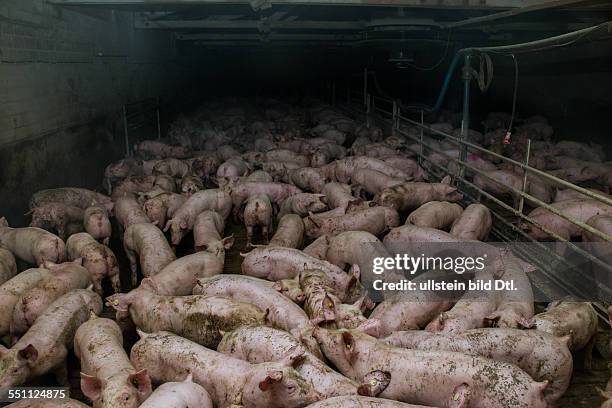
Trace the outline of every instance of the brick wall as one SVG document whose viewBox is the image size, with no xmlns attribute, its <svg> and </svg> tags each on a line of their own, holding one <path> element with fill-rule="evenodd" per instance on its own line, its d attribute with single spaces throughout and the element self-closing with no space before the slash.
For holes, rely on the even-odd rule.
<svg viewBox="0 0 612 408">
<path fill-rule="evenodd" d="M 123 154 L 120 120 L 121 107 L 126 102 L 159 95 L 166 102 L 174 100 L 188 82 L 192 71 L 189 64 L 178 59 L 171 33 L 134 30 L 132 13 L 89 8 L 71 9 L 53 6 L 42 0 L 1 0 L 0 8 L 0 213 L 22 223 L 28 196 L 37 189 L 73 185 L 93 187 L 99 183 L 105 165 Z"/>
</svg>

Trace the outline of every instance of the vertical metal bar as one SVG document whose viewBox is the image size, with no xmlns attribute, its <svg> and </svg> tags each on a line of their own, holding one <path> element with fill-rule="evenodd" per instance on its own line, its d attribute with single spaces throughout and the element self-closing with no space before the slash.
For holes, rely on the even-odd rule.
<svg viewBox="0 0 612 408">
<path fill-rule="evenodd" d="M 368 67 L 364 68 L 364 81 L 363 85 L 364 87 L 363 91 L 364 95 L 364 105 L 367 105 L 368 101 L 368 82 L 367 78 L 368 74 L 368 69 L 366 68 Z"/>
<path fill-rule="evenodd" d="M 468 137 L 469 127 L 469 120 L 470 88 L 472 75 L 470 62 L 471 58 L 470 54 L 465 55 L 465 61 L 462 78 L 464 83 L 463 106 L 463 114 L 461 126 L 460 141 L 460 151 L 459 157 L 460 161 L 458 164 L 458 178 L 459 180 L 463 179 L 465 170 L 464 166 L 461 162 L 465 162 L 467 154 L 467 146 L 464 144 Z"/>
<path fill-rule="evenodd" d="M 374 103 L 373 99 L 370 94 L 366 94 L 366 125 L 369 129 L 370 127 L 370 114 L 372 107 L 373 109 Z"/>
<path fill-rule="evenodd" d="M 529 166 L 531 139 L 527 139 L 527 146 L 525 160 L 524 162 L 525 166 Z M 521 190 L 524 194 L 526 189 L 527 184 L 528 172 L 527 168 L 524 168 L 524 171 Z M 519 203 L 519 207 L 518 210 L 522 215 L 524 204 L 524 197 L 525 196 L 521 195 Z"/>
<path fill-rule="evenodd" d="M 397 119 L 397 103 L 394 99 L 393 101 L 392 106 L 392 120 L 391 135 L 394 136 L 395 136 L 396 131 Z"/>
<path fill-rule="evenodd" d="M 158 96 L 156 99 L 156 112 L 157 126 L 158 136 L 158 140 L 161 139 L 161 129 L 160 110 L 160 99 Z"/>
<path fill-rule="evenodd" d="M 423 146 L 424 128 L 423 129 L 424 123 L 424 112 L 421 108 L 420 113 L 420 124 L 421 122 L 420 131 L 420 136 L 419 140 L 420 148 L 420 152 L 418 160 L 419 160 L 419 165 L 423 165 L 423 158 L 424 150 Z"/>
<path fill-rule="evenodd" d="M 130 157 L 129 137 L 128 133 L 128 129 L 127 110 L 126 105 L 123 105 L 123 113 L 124 131 L 124 135 L 126 151 L 126 157 Z"/>
<path fill-rule="evenodd" d="M 396 121 L 394 124 L 395 130 L 398 131 L 400 127 L 401 106 L 401 103 L 397 103 L 396 106 Z"/>
</svg>

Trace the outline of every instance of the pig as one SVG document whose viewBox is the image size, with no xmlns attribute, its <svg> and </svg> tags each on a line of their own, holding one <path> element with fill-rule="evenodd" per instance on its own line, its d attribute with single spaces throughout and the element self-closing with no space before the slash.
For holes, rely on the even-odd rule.
<svg viewBox="0 0 612 408">
<path fill-rule="evenodd" d="M 82 259 L 83 265 L 89 272 L 94 286 L 94 290 L 101 296 L 103 295 L 102 280 L 107 276 L 111 281 L 114 293 L 121 292 L 120 273 L 119 266 L 116 258 L 111 249 L 104 245 L 99 243 L 90 235 L 86 233 L 79 233 L 71 236 L 66 243 L 66 247 L 67 257 L 70 262 L 78 259 Z"/>
<path fill-rule="evenodd" d="M 84 210 L 78 207 L 67 205 L 57 202 L 46 203 L 31 210 L 32 218 L 30 226 L 40 228 L 51 231 L 55 230 L 62 240 L 66 240 L 68 236 L 68 227 L 72 224 L 82 225 L 84 217 Z"/>
<path fill-rule="evenodd" d="M 355 170 L 351 178 L 353 190 L 366 192 L 373 195 L 379 194 L 382 190 L 399 185 L 407 181 L 406 179 L 390 177 L 376 170 L 359 168 Z M 357 196 L 360 196 L 358 192 Z"/>
<path fill-rule="evenodd" d="M 0 245 L 13 253 L 13 255 L 27 263 L 39 266 L 48 261 L 53 262 L 61 262 L 66 258 L 64 241 L 55 235 L 42 229 L 33 227 L 19 228 L 11 228 L 4 217 L 0 217 Z"/>
<path fill-rule="evenodd" d="M 50 270 L 42 268 L 34 268 L 23 271 L 0 286 L 0 337 L 3 337 L 9 333 L 12 320 L 13 312 L 17 303 L 26 292 L 51 278 L 53 274 Z"/>
<path fill-rule="evenodd" d="M 612 216 L 606 215 L 597 215 L 592 217 L 587 220 L 587 225 L 588 225 L 612 237 Z M 582 242 L 607 242 L 601 238 L 587 231 L 582 231 Z"/>
<path fill-rule="evenodd" d="M 297 277 L 293 279 L 285 279 L 278 281 L 274 282 L 273 288 L 287 297 L 297 304 L 302 305 L 305 299 L 305 295 L 300 286 L 299 281 Z"/>
<path fill-rule="evenodd" d="M 263 325 L 266 321 L 266 314 L 259 308 L 254 305 L 219 296 L 204 296 L 200 295 L 184 296 L 160 296 L 142 287 L 127 294 L 116 294 L 107 298 L 108 304 L 119 312 L 129 312 L 131 318 L 138 328 L 146 332 L 169 331 L 210 348 L 215 348 L 222 337 L 222 333 L 233 330 L 241 326 L 250 324 Z"/>
<path fill-rule="evenodd" d="M 364 396 L 347 395 L 345 396 L 340 396 L 328 398 L 322 401 L 310 405 L 306 408 L 424 408 L 423 406 L 404 403 L 387 399 Z"/>
<path fill-rule="evenodd" d="M 471 329 L 485 327 L 495 311 L 499 301 L 499 294 L 493 291 L 487 290 L 472 289 L 466 291 L 450 310 L 441 313 L 425 327 L 425 330 L 435 332 L 439 331 L 443 332 L 456 334 Z M 474 280 L 493 285 L 493 273 L 486 269 L 477 272 Z"/>
<path fill-rule="evenodd" d="M 102 311 L 102 300 L 93 290 L 83 289 L 71 291 L 54 301 L 34 323 L 30 329 L 9 349 L 0 349 L 0 365 L 3 369 L 0 373 L 0 392 L 4 393 L 9 388 L 19 386 L 32 379 L 50 372 L 54 372 L 59 384 L 67 384 L 67 372 L 66 361 L 69 351 L 73 346 L 74 335 L 78 327 L 88 319 L 91 313 L 98 314 Z"/>
<path fill-rule="evenodd" d="M 164 226 L 167 220 L 172 218 L 177 210 L 184 204 L 187 199 L 185 195 L 173 193 L 162 193 L 146 200 L 143 205 L 143 210 L 152 223 L 158 226 Z"/>
<path fill-rule="evenodd" d="M 138 407 L 152 392 L 151 381 L 146 369 L 136 371 L 130 361 L 123 347 L 123 335 L 119 326 L 112 320 L 98 317 L 93 313 L 88 321 L 79 326 L 74 337 L 74 351 L 81 364 L 81 378 L 80 382 L 83 393 L 93 402 L 93 406 L 97 408 L 107 407 L 134 408 Z"/>
<path fill-rule="evenodd" d="M 225 191 L 218 189 L 208 189 L 199 191 L 195 193 L 184 202 L 171 219 L 167 221 L 165 226 L 164 231 L 171 230 L 171 244 L 178 245 L 187 232 L 192 229 L 197 215 L 206 210 L 213 210 L 219 213 L 225 220 L 230 213 L 232 206 L 232 197 Z"/>
<path fill-rule="evenodd" d="M 487 239 L 489 233 L 492 227 L 492 218 L 490 210 L 484 205 L 478 203 L 474 203 L 467 206 L 457 219 L 453 223 L 450 230 L 450 234 L 458 239 L 467 240 L 479 240 L 483 241 Z"/>
<path fill-rule="evenodd" d="M 379 194 L 375 196 L 374 201 L 380 205 L 393 208 L 397 211 L 404 211 L 417 208 L 430 201 L 445 201 L 454 202 L 462 200 L 463 196 L 456 188 L 447 184 L 441 183 L 409 182 L 385 189 Z"/>
<path fill-rule="evenodd" d="M 381 157 L 381 160 L 390 165 L 400 169 L 404 172 L 415 181 L 423 181 L 428 179 L 428 176 L 424 169 L 420 166 L 417 161 L 403 156 L 395 155 L 389 156 Z"/>
<path fill-rule="evenodd" d="M 564 168 L 556 170 L 551 170 L 547 172 L 552 175 L 567 181 L 574 183 L 581 183 L 597 179 L 601 175 L 592 168 L 588 166 L 579 166 L 575 167 Z"/>
<path fill-rule="evenodd" d="M 240 153 L 230 145 L 222 145 L 217 148 L 216 152 L 220 159 L 224 161 L 225 161 L 233 157 L 241 156 L 240 155 Z"/>
<path fill-rule="evenodd" d="M 123 247 L 130 263 L 130 268 L 132 272 L 132 286 L 136 285 L 135 279 L 138 262 L 140 265 L 142 274 L 146 277 L 153 276 L 160 272 L 163 268 L 176 259 L 175 253 L 171 248 L 162 232 L 155 225 L 148 223 L 134 224 L 127 228 L 124 234 L 124 238 Z"/>
<path fill-rule="evenodd" d="M 289 171 L 288 175 L 290 182 L 299 188 L 305 191 L 309 191 L 313 193 L 320 193 L 326 184 L 326 178 L 322 170 L 318 168 L 306 167 L 300 168 Z"/>
<path fill-rule="evenodd" d="M 225 255 L 206 252 L 198 252 L 179 258 L 165 266 L 158 274 L 150 278 L 144 279 L 140 285 L 150 287 L 156 294 L 171 296 L 183 296 L 190 295 L 197 279 L 221 274 L 223 271 Z"/>
<path fill-rule="evenodd" d="M 301 167 L 300 165 L 292 162 L 280 162 L 275 161 L 271 162 L 262 162 L 261 166 L 263 170 L 271 175 L 274 181 L 280 181 L 284 182 L 288 180 L 288 173 L 293 170 L 297 169 Z"/>
<path fill-rule="evenodd" d="M 568 348 L 569 336 L 559 338 L 544 332 L 533 330 L 521 330 L 508 328 L 496 329 L 487 328 L 469 330 L 461 334 L 437 333 L 431 333 L 423 331 L 398 331 L 381 340 L 392 346 L 427 351 L 448 351 L 459 352 L 483 357 L 516 365 L 531 376 L 536 382 L 548 381 L 549 385 L 544 392 L 544 397 L 549 404 L 553 404 L 564 394 L 568 387 L 572 376 L 573 364 L 572 355 Z"/>
<path fill-rule="evenodd" d="M 269 235 L 272 231 L 273 227 L 273 208 L 269 197 L 264 193 L 260 193 L 251 196 L 247 199 L 243 214 L 245 227 L 246 227 L 246 248 L 248 249 L 252 247 L 252 242 L 255 228 L 261 228 L 261 234 L 264 244 L 269 243 Z"/>
<path fill-rule="evenodd" d="M 153 185 L 153 189 L 158 189 L 162 191 L 174 193 L 177 192 L 177 185 L 176 180 L 173 176 L 164 174 L 159 174 L 155 176 L 155 180 Z"/>
<path fill-rule="evenodd" d="M 216 155 L 211 154 L 209 155 L 197 157 L 191 162 L 191 167 L 194 174 L 204 180 L 211 178 L 212 176 L 216 176 L 216 172 L 218 168 L 222 163 Z"/>
<path fill-rule="evenodd" d="M 352 151 L 353 156 L 365 156 L 379 158 L 386 156 L 392 156 L 397 154 L 398 150 L 384 143 L 369 143 L 356 147 L 353 144 Z"/>
<path fill-rule="evenodd" d="M 283 149 L 290 150 L 295 153 L 302 154 L 308 154 L 312 153 L 312 147 L 307 141 L 299 139 L 293 139 L 291 140 L 282 140 L 278 142 L 276 147 Z M 272 149 L 265 149 L 268 150 L 274 150 Z"/>
<path fill-rule="evenodd" d="M 325 139 L 327 139 L 334 143 L 339 145 L 343 145 L 346 139 L 346 134 L 336 129 L 329 129 L 321 133 L 321 137 Z"/>
<path fill-rule="evenodd" d="M 598 215 L 612 215 L 612 207 L 598 201 L 591 199 L 569 200 L 551 204 L 558 211 L 584 223 L 593 216 Z M 568 241 L 571 237 L 579 237 L 582 233 L 582 229 L 568 220 L 542 207 L 538 207 L 529 213 L 529 217 L 539 224 Z M 549 235 L 535 225 L 523 221 L 518 225 L 522 230 L 526 232 L 533 238 L 540 241 L 550 240 Z"/>
<path fill-rule="evenodd" d="M 554 302 L 550 304 L 545 312 L 538 314 L 533 317 L 533 325 L 535 329 L 559 337 L 570 336 L 570 340 L 568 344 L 570 350 L 575 351 L 583 349 L 591 340 L 597 330 L 598 322 L 597 314 L 590 303 L 586 302 L 577 302 L 564 301 L 560 302 Z"/>
<path fill-rule="evenodd" d="M 284 357 L 297 350 L 304 353 L 303 359 L 296 367 L 297 372 L 307 381 L 311 382 L 318 393 L 325 398 L 343 395 L 357 395 L 357 383 L 335 372 L 313 354 L 308 351 L 293 337 L 285 331 L 263 326 L 243 326 L 231 332 L 226 333 L 217 347 L 217 351 L 234 358 L 247 361 L 253 364 L 282 361 Z"/>
<path fill-rule="evenodd" d="M 142 175 L 143 172 L 142 163 L 132 158 L 126 158 L 110 164 L 105 168 L 103 184 L 107 190 L 108 194 L 111 194 L 112 188 L 112 184 L 117 181 L 125 178 L 129 176 L 137 176 Z"/>
<path fill-rule="evenodd" d="M 15 258 L 13 254 L 9 251 L 3 248 L 0 248 L 0 286 L 12 278 L 17 274 L 17 267 Z"/>
<path fill-rule="evenodd" d="M 322 235 L 322 236 L 313 241 L 312 243 L 303 249 L 303 252 L 312 257 L 323 260 L 326 260 L 329 247 L 330 236 L 326 235 Z"/>
<path fill-rule="evenodd" d="M 146 140 L 134 146 L 134 151 L 137 156 L 143 158 L 155 158 L 159 159 L 168 158 L 187 158 L 189 155 L 189 149 L 181 146 L 171 146 L 162 142 L 154 140 Z"/>
<path fill-rule="evenodd" d="M 137 200 L 136 196 L 133 193 L 119 198 L 115 202 L 115 216 L 118 222 L 124 231 L 134 224 L 146 223 L 150 223 L 151 221 Z"/>
<path fill-rule="evenodd" d="M 188 408 L 192 407 L 205 408 L 213 408 L 213 404 L 207 391 L 201 386 L 193 382 L 193 376 L 191 373 L 187 375 L 186 379 L 180 382 L 167 382 L 158 387 L 147 399 L 144 403 L 139 406 L 142 408 Z"/>
<path fill-rule="evenodd" d="M 557 143 L 556 147 L 560 149 L 562 154 L 582 160 L 597 162 L 603 162 L 605 159 L 605 155 L 604 151 L 600 145 L 596 145 L 594 144 L 588 145 L 584 143 L 572 141 L 561 141 Z"/>
<path fill-rule="evenodd" d="M 572 189 L 558 189 L 554 196 L 553 202 L 558 202 L 571 200 L 582 199 L 592 199 L 592 198 L 584 194 Z M 612 195 L 606 194 L 605 192 L 598 190 L 589 188 L 588 190 L 600 196 L 605 198 L 612 199 Z"/>
<path fill-rule="evenodd" d="M 499 291 L 496 310 L 484 319 L 491 324 L 501 328 L 530 328 L 533 326 L 532 319 L 534 312 L 534 296 L 530 280 L 524 272 L 520 263 L 511 256 L 503 260 L 504 266 L 504 273 L 499 279 L 511 282 L 514 289 Z"/>
<path fill-rule="evenodd" d="M 506 363 L 460 353 L 444 351 L 425 351 L 405 349 L 390 346 L 364 333 L 354 330 L 327 330 L 316 327 L 314 334 L 326 356 L 342 373 L 353 380 L 360 381 L 370 372 L 374 370 L 384 371 L 390 375 L 390 382 L 379 396 L 405 402 L 447 407 L 453 406 L 496 407 L 547 407 L 542 394 L 547 386 L 547 382 L 536 382 L 516 366 Z"/>
<path fill-rule="evenodd" d="M 147 368 L 154 382 L 161 383 L 180 380 L 191 372 L 194 382 L 204 387 L 209 394 L 215 407 L 226 408 L 233 406 L 242 406 L 246 408 L 269 407 L 267 408 L 301 407 L 321 399 L 311 384 L 304 380 L 292 367 L 304 354 L 291 354 L 281 362 L 253 364 L 221 354 L 168 332 L 159 332 L 151 334 L 142 334 L 142 338 L 135 344 L 131 351 L 131 361 L 138 369 Z"/>
<path fill-rule="evenodd" d="M 273 179 L 271 175 L 267 172 L 263 170 L 256 170 L 250 174 L 246 177 L 246 181 L 251 182 L 273 182 Z"/>
<path fill-rule="evenodd" d="M 236 215 L 245 201 L 253 195 L 262 193 L 267 194 L 270 200 L 277 205 L 281 205 L 285 199 L 291 196 L 303 192 L 298 188 L 290 184 L 280 183 L 246 182 L 237 185 L 225 188 L 225 192 L 230 194 L 234 210 L 234 215 Z"/>
<path fill-rule="evenodd" d="M 41 190 L 32 195 L 29 204 L 29 208 L 33 209 L 47 203 L 56 202 L 71 206 L 75 206 L 84 209 L 94 204 L 102 204 L 107 210 L 112 211 L 113 205 L 111 198 L 102 194 L 89 190 L 81 188 L 57 188 L 53 189 Z"/>
<path fill-rule="evenodd" d="M 318 213 L 327 209 L 327 205 L 321 199 L 326 196 L 322 194 L 300 193 L 291 196 L 285 199 L 279 210 L 278 217 L 281 218 L 287 214 L 296 214 L 302 217 L 306 216 L 311 213 Z"/>
<path fill-rule="evenodd" d="M 389 176 L 397 178 L 406 179 L 410 178 L 408 174 L 388 164 L 381 160 L 375 158 L 363 156 L 352 156 L 337 160 L 322 167 L 321 168 L 328 179 L 343 183 L 349 183 L 354 172 L 358 168 L 365 168 L 379 171 Z"/>
<path fill-rule="evenodd" d="M 219 178 L 225 177 L 227 178 L 234 179 L 238 177 L 246 175 L 250 169 L 250 165 L 245 161 L 239 157 L 232 157 L 227 160 L 220 165 L 217 169 L 216 173 L 216 177 Z"/>
<path fill-rule="evenodd" d="M 75 289 L 83 289 L 92 284 L 92 279 L 89 273 L 82 265 L 82 259 L 80 258 L 74 261 L 61 264 L 45 263 L 45 268 L 53 272 L 53 276 L 48 279 L 42 280 L 36 285 L 23 292 L 16 304 L 12 312 L 12 318 L 10 326 L 11 337 L 16 338 L 22 335 L 34 324 L 35 320 L 45 312 L 46 308 L 56 300 L 65 294 Z"/>
<path fill-rule="evenodd" d="M 303 247 L 304 235 L 304 224 L 299 215 L 293 214 L 287 214 L 280 218 L 280 219 L 276 232 L 268 244 L 271 246 L 276 246 L 300 249 Z"/>
<path fill-rule="evenodd" d="M 325 186 L 321 191 L 327 204 L 331 209 L 342 208 L 345 212 L 351 206 L 360 202 L 361 200 L 351 194 L 351 187 L 347 184 L 333 182 L 329 182 Z"/>
<path fill-rule="evenodd" d="M 181 193 L 189 197 L 196 192 L 202 190 L 204 187 L 203 181 L 200 177 L 193 175 L 187 175 L 182 178 L 181 183 L 181 190 L 180 188 Z"/>
<path fill-rule="evenodd" d="M 109 218 L 109 213 L 105 207 L 98 205 L 94 205 L 85 209 L 83 216 L 83 223 L 85 232 L 91 235 L 95 240 L 102 241 L 103 244 L 108 246 L 112 232 L 112 227 Z"/>
<path fill-rule="evenodd" d="M 459 205 L 455 203 L 451 203 L 443 201 L 431 201 L 424 204 L 417 209 L 410 213 L 406 221 L 407 224 L 412 224 L 421 227 L 425 227 L 434 228 L 442 230 L 448 230 L 455 221 L 460 218 L 463 212 L 463 208 Z"/>
<path fill-rule="evenodd" d="M 152 175 L 147 176 L 139 177 L 129 177 L 123 180 L 114 187 L 112 194 L 112 200 L 115 201 L 118 199 L 127 195 L 150 191 L 154 188 L 157 177 Z"/>
<path fill-rule="evenodd" d="M 306 167 L 310 166 L 310 158 L 306 155 L 298 154 L 289 150 L 283 149 L 274 149 L 263 153 L 263 161 L 268 162 L 272 162 L 276 161 L 281 162 L 287 162 L 294 163 L 302 167 Z"/>
<path fill-rule="evenodd" d="M 234 242 L 233 235 L 222 239 L 222 235 L 225 228 L 225 221 L 223 217 L 216 212 L 211 210 L 207 210 L 199 214 L 196 218 L 193 231 L 195 251 L 199 251 L 206 250 L 215 253 L 222 250 L 224 251 L 231 248 Z"/>
<path fill-rule="evenodd" d="M 328 163 L 333 160 L 337 159 L 341 159 L 347 156 L 347 150 L 343 146 L 333 143 L 323 143 L 325 144 L 318 145 L 312 153 L 310 161 L 312 167 L 320 167 Z"/>
<path fill-rule="evenodd" d="M 264 248 L 257 248 L 247 254 L 244 259 L 241 266 L 242 274 L 275 281 L 291 278 L 295 278 L 299 272 L 305 268 L 322 270 L 329 278 L 337 292 L 345 296 L 350 297 L 349 292 L 358 284 L 354 276 L 350 276 L 341 269 L 324 260 L 321 260 L 308 255 L 303 252 L 296 249 L 279 247 L 266 247 Z"/>
<path fill-rule="evenodd" d="M 193 295 L 222 296 L 228 297 L 236 301 L 250 303 L 267 312 L 266 319 L 274 327 L 290 332 L 293 336 L 301 341 L 317 356 L 321 356 L 320 350 L 310 335 L 313 325 L 304 311 L 289 299 L 280 293 L 267 281 L 249 276 L 229 275 L 220 275 L 207 278 L 198 279 L 193 291 Z"/>
<path fill-rule="evenodd" d="M 380 235 L 390 229 L 398 226 L 400 222 L 398 213 L 392 208 L 388 208 L 376 206 L 366 209 L 350 213 L 342 216 L 325 218 L 318 216 L 309 216 L 304 219 L 305 231 L 308 238 L 317 238 L 322 235 L 328 235 L 332 236 L 347 231 L 355 231 L 357 230 L 370 232 L 374 235 Z"/>
<path fill-rule="evenodd" d="M 513 196 L 515 203 L 515 207 L 518 202 L 519 195 L 508 187 L 521 192 L 523 185 L 522 176 L 506 170 L 495 170 L 493 171 L 487 171 L 486 174 L 489 178 L 479 174 L 474 175 L 473 183 L 485 191 L 490 193 L 495 196 Z"/>
</svg>

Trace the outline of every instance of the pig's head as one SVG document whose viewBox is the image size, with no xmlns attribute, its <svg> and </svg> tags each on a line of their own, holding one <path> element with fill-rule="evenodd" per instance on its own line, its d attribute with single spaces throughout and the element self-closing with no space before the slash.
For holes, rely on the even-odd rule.
<svg viewBox="0 0 612 408">
<path fill-rule="evenodd" d="M 358 394 L 364 396 L 376 397 L 385 390 L 390 383 L 391 379 L 391 374 L 388 372 L 379 370 L 375 370 L 365 375 L 361 383 L 358 388 Z"/>
<path fill-rule="evenodd" d="M 336 323 L 339 328 L 354 329 L 369 321 L 368 320 L 363 313 L 373 307 L 373 303 L 367 296 L 363 296 L 353 304 L 341 304 L 337 305 L 335 311 Z M 371 325 L 375 327 L 376 321 L 379 325 L 380 323 L 377 319 L 371 319 L 372 321 Z M 371 334 L 375 337 L 378 337 L 378 335 Z"/>
<path fill-rule="evenodd" d="M 310 161 L 311 161 L 310 165 L 313 167 L 320 167 L 326 165 L 330 160 L 329 155 L 326 150 L 321 149 L 317 149 L 314 153 L 311 154 Z"/>
<path fill-rule="evenodd" d="M 326 196 L 322 194 L 308 194 L 304 196 L 305 200 L 303 201 L 304 213 L 316 213 L 324 211 L 328 208 L 326 204 L 321 199 Z"/>
<path fill-rule="evenodd" d="M 182 239 L 187 233 L 189 229 L 188 221 L 183 217 L 181 218 L 175 218 L 168 220 L 164 229 L 164 232 L 170 230 L 171 234 L 171 241 L 172 245 L 178 245 Z"/>
<path fill-rule="evenodd" d="M 112 231 L 112 227 L 110 221 L 108 217 L 108 213 L 103 208 L 99 208 L 99 211 L 86 211 L 83 224 L 85 231 L 89 233 L 94 239 L 99 239 L 103 238 L 110 237 Z"/>
<path fill-rule="evenodd" d="M 302 304 L 305 299 L 305 295 L 300 286 L 298 280 L 294 279 L 283 279 L 274 283 L 274 289 L 291 299 L 294 303 L 298 304 Z"/>
<path fill-rule="evenodd" d="M 0 228 L 8 228 L 9 226 L 9 224 L 5 217 L 0 217 Z"/>
<path fill-rule="evenodd" d="M 196 251 L 205 251 L 213 254 L 219 258 L 225 258 L 225 251 L 230 249 L 234 244 L 235 240 L 233 235 L 226 237 L 221 240 L 214 241 L 207 244 L 202 245 L 195 247 Z"/>
<path fill-rule="evenodd" d="M 348 330 L 344 329 L 334 330 L 330 330 L 317 327 L 313 331 L 313 336 L 317 341 L 323 353 L 336 367 L 342 374 L 350 378 L 357 378 L 357 373 L 353 367 L 361 355 L 368 354 L 368 343 L 375 340 L 366 334 L 356 330 Z"/>
<path fill-rule="evenodd" d="M 201 190 L 203 188 L 203 184 L 201 180 L 194 176 L 188 176 L 182 180 L 181 189 L 181 193 L 189 197 L 196 192 Z"/>
<path fill-rule="evenodd" d="M 63 262 L 65 258 L 65 244 L 59 237 L 52 237 L 45 235 L 39 238 L 34 244 L 34 254 L 36 265 L 42 265 L 47 262 L 58 263 Z"/>
<path fill-rule="evenodd" d="M 379 205 L 385 207 L 393 208 L 397 211 L 401 210 L 402 204 L 402 200 L 401 193 L 392 188 L 385 189 L 374 197 L 373 201 Z"/>
<path fill-rule="evenodd" d="M 0 351 L 0 391 L 4 391 L 8 388 L 25 383 L 29 376 L 33 367 L 38 362 L 38 350 L 31 343 L 25 346 L 15 347 L 8 349 L 2 348 Z"/>
<path fill-rule="evenodd" d="M 299 365 L 304 356 L 304 351 L 297 348 L 280 361 L 272 363 L 263 363 L 254 365 L 243 390 L 242 403 L 246 408 L 269 407 L 285 408 L 306 406 L 324 398 L 314 389 L 311 383 L 303 379 L 293 367 Z"/>
<path fill-rule="evenodd" d="M 150 220 L 156 225 L 161 226 L 166 222 L 166 217 L 167 209 L 165 206 L 161 197 L 156 197 L 147 200 L 143 205 L 144 211 Z"/>
<path fill-rule="evenodd" d="M 122 374 L 111 377 L 107 380 L 81 373 L 81 379 L 80 383 L 83 393 L 92 401 L 95 408 L 136 408 L 151 394 L 152 390 L 151 380 L 146 369 L 141 370 L 141 371 L 127 375 Z"/>
<path fill-rule="evenodd" d="M 449 185 L 445 187 L 445 192 L 444 190 L 445 197 L 445 201 L 453 202 L 462 200 L 463 198 L 463 194 L 458 191 L 457 188 Z"/>
</svg>

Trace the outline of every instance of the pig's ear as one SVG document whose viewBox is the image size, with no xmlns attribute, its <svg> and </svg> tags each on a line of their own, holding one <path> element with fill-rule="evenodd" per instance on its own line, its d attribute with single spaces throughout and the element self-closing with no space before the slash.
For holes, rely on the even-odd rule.
<svg viewBox="0 0 612 408">
<path fill-rule="evenodd" d="M 335 320 L 335 314 L 336 316 L 335 310 L 336 306 L 334 300 L 333 302 L 332 298 L 327 295 L 326 295 L 322 301 L 322 306 L 323 316 L 326 321 L 331 321 Z"/>
<path fill-rule="evenodd" d="M 301 346 L 293 346 L 289 351 L 287 355 L 282 358 L 279 362 L 285 366 L 294 368 L 304 361 L 305 356 L 306 358 L 305 352 Z"/>
<path fill-rule="evenodd" d="M 157 293 L 158 288 L 154 281 L 150 278 L 144 278 L 141 282 L 141 286 L 145 289 L 155 293 Z"/>
<path fill-rule="evenodd" d="M 0 227 L 9 227 L 8 221 L 7 221 L 5 217 L 1 217 L 0 220 Z"/>
<path fill-rule="evenodd" d="M 517 322 L 519 328 L 525 329 L 529 329 L 533 328 L 535 324 L 533 320 L 532 319 L 528 319 L 524 317 L 520 317 Z"/>
<path fill-rule="evenodd" d="M 279 281 L 275 281 L 277 282 L 274 282 L 273 286 L 272 286 L 274 290 L 279 291 L 277 292 L 282 292 L 283 290 L 282 283 Z"/>
<path fill-rule="evenodd" d="M 283 372 L 279 370 L 269 370 L 264 380 L 259 383 L 259 389 L 264 392 L 269 390 L 273 385 L 281 382 L 283 377 Z"/>
<path fill-rule="evenodd" d="M 309 212 L 309 216 L 307 217 L 306 217 L 315 227 L 319 228 L 321 227 L 321 223 L 317 220 L 316 221 L 316 217 L 314 217 L 312 212 Z"/>
<path fill-rule="evenodd" d="M 78 258 L 72 261 L 72 263 L 76 264 L 77 265 L 82 266 L 83 264 L 83 258 L 81 257 L 79 258 Z"/>
<path fill-rule="evenodd" d="M 234 236 L 233 234 L 229 236 L 224 238 L 223 238 L 221 242 L 222 242 L 223 246 L 226 250 L 229 250 L 234 244 Z"/>
<path fill-rule="evenodd" d="M 53 270 L 58 268 L 58 264 L 55 263 L 51 261 L 45 261 L 42 265 L 42 267 L 49 270 Z"/>
<path fill-rule="evenodd" d="M 147 369 L 143 369 L 135 373 L 130 374 L 128 377 L 128 383 L 134 386 L 138 390 L 139 398 L 142 402 L 151 394 L 152 390 L 151 381 Z"/>
<path fill-rule="evenodd" d="M 38 356 L 38 350 L 32 344 L 28 344 L 27 346 L 18 351 L 18 357 L 23 360 L 25 360 L 28 364 L 32 364 L 33 363 L 37 360 Z"/>
<path fill-rule="evenodd" d="M 446 175 L 440 182 L 441 184 L 445 184 L 450 185 L 452 179 L 450 175 Z"/>
<path fill-rule="evenodd" d="M 343 346 L 346 352 L 347 351 L 351 352 L 354 348 L 354 340 L 353 336 L 350 332 L 346 331 L 345 330 L 342 334 Z"/>
<path fill-rule="evenodd" d="M 81 378 L 80 383 L 81 389 L 84 395 L 92 401 L 96 401 L 100 398 L 102 390 L 105 384 L 105 381 L 96 377 L 85 374 L 81 372 L 80 374 Z"/>
<path fill-rule="evenodd" d="M 170 228 L 172 224 L 172 220 L 168 220 L 166 223 L 166 224 L 163 230 L 165 232 L 167 232 Z"/>
<path fill-rule="evenodd" d="M 500 319 L 501 318 L 501 314 L 497 311 L 490 314 L 484 318 L 484 324 L 487 326 L 491 327 L 495 327 L 497 323 Z"/>
<path fill-rule="evenodd" d="M 454 388 L 451 398 L 448 405 L 449 408 L 465 408 L 469 406 L 470 399 L 471 393 L 471 389 L 467 383 L 463 383 Z"/>
<path fill-rule="evenodd" d="M 183 229 L 187 229 L 188 227 L 187 221 L 183 219 L 181 219 L 179 223 L 180 228 Z"/>
<path fill-rule="evenodd" d="M 373 319 L 369 319 L 360 324 L 356 329 L 373 337 L 378 338 L 380 337 L 381 321 L 375 318 Z"/>
<path fill-rule="evenodd" d="M 122 312 L 127 312 L 129 309 L 130 302 L 128 298 L 127 294 L 117 293 L 106 298 L 108 305 L 112 307 L 117 311 Z"/>
</svg>

